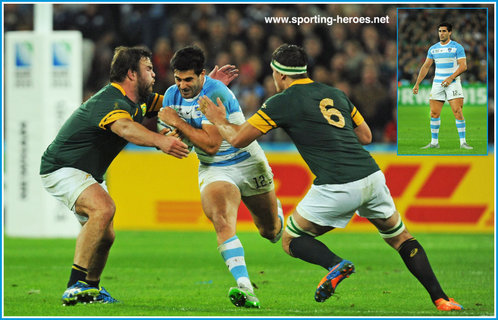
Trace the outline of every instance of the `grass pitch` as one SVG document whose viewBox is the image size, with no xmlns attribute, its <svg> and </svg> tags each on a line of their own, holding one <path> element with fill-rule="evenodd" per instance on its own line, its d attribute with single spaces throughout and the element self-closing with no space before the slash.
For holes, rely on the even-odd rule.
<svg viewBox="0 0 498 320">
<path fill-rule="evenodd" d="M 270 316 L 323 317 L 411 316 L 416 317 L 449 316 L 494 316 L 494 239 L 492 234 L 420 234 L 416 237 L 423 245 L 445 292 L 466 307 L 462 312 L 439 312 L 432 304 L 427 293 L 414 277 L 408 272 L 396 251 L 387 246 L 375 232 L 363 233 L 332 232 L 320 238 L 339 255 L 356 263 L 356 273 L 341 283 L 335 295 L 324 303 L 316 303 L 313 298 L 316 285 L 325 273 L 324 269 L 287 256 L 281 249 L 279 244 L 272 244 L 252 232 L 238 234 L 244 246 L 251 280 L 257 285 L 256 293 L 262 304 L 262 309 L 235 308 L 226 296 L 229 287 L 236 285 L 216 249 L 215 232 L 143 232 L 119 231 L 100 284 L 122 303 L 110 305 L 91 304 L 66 307 L 61 305 L 60 299 L 69 275 L 75 240 L 55 239 L 30 239 L 4 238 L 4 316 L 67 317 L 112 316 L 155 317 L 181 316 L 266 317 Z"/>
<path fill-rule="evenodd" d="M 463 111 L 466 123 L 466 137 L 467 143 L 473 147 L 473 150 L 468 150 L 460 149 L 459 144 L 459 138 L 455 123 L 455 118 L 448 103 L 444 104 L 441 115 L 441 124 L 439 134 L 439 139 L 440 149 L 420 149 L 431 141 L 430 122 L 430 113 L 429 106 L 398 106 L 398 155 L 482 155 L 487 154 L 487 111 L 486 107 L 470 106 L 464 106 Z"/>
</svg>

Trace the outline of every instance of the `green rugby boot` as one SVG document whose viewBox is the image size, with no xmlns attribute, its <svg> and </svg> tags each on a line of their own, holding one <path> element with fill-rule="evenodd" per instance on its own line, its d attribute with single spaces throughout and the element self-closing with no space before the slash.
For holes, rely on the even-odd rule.
<svg viewBox="0 0 498 320">
<path fill-rule="evenodd" d="M 234 305 L 238 307 L 255 308 L 260 308 L 260 304 L 259 300 L 252 291 L 246 288 L 238 287 L 233 287 L 229 289 L 228 296 L 230 300 Z"/>
</svg>

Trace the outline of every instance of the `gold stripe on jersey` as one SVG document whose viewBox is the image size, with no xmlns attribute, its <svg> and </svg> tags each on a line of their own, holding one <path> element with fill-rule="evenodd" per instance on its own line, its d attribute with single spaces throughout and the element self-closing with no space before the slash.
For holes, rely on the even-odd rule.
<svg viewBox="0 0 498 320">
<path fill-rule="evenodd" d="M 147 111 L 148 112 L 153 112 L 158 111 L 161 109 L 164 96 L 156 93 L 152 102 Z"/>
<path fill-rule="evenodd" d="M 265 134 L 266 133 L 272 129 L 277 128 L 277 126 L 275 122 L 265 113 L 261 110 L 258 110 L 254 115 L 247 120 L 247 122 L 251 124 L 251 125 Z"/>
<path fill-rule="evenodd" d="M 118 84 L 113 82 L 112 84 L 111 82 L 111 85 L 119 90 L 123 95 L 124 96 L 126 96 L 126 93 L 124 89 Z"/>
<path fill-rule="evenodd" d="M 103 117 L 99 124 L 99 127 L 105 130 L 107 129 L 106 126 L 110 124 L 119 119 L 127 118 L 133 121 L 131 115 L 127 112 L 123 110 L 113 110 Z"/>
<path fill-rule="evenodd" d="M 353 107 L 353 111 L 351 113 L 351 117 L 354 122 L 355 122 L 356 126 L 358 126 L 365 121 L 364 120 L 363 116 L 360 113 L 356 108 L 357 107 Z"/>
<path fill-rule="evenodd" d="M 292 82 L 289 86 L 290 87 L 297 84 L 307 84 L 315 82 L 309 78 L 301 78 L 303 79 L 298 79 Z"/>
</svg>

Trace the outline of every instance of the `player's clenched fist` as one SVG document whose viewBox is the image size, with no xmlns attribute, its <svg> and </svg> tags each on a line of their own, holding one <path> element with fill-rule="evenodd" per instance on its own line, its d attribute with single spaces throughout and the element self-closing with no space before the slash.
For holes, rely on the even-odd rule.
<svg viewBox="0 0 498 320">
<path fill-rule="evenodd" d="M 418 94 L 419 89 L 419 85 L 415 85 L 413 88 L 413 94 L 416 94 L 414 95 Z"/>
</svg>

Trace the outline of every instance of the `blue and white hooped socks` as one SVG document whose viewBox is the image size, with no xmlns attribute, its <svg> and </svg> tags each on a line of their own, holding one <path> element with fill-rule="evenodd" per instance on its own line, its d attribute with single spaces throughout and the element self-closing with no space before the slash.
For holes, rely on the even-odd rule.
<svg viewBox="0 0 498 320">
<path fill-rule="evenodd" d="M 236 235 L 223 242 L 219 247 L 218 245 L 218 250 L 221 254 L 229 270 L 232 274 L 237 283 L 238 287 L 243 287 L 253 292 L 253 287 L 250 280 L 245 262 L 244 254 L 244 250 L 240 241 Z"/>
<path fill-rule="evenodd" d="M 436 118 L 432 118 L 432 116 L 430 121 L 431 135 L 431 145 L 437 145 L 438 143 L 438 137 L 440 125 L 440 117 Z"/>
<path fill-rule="evenodd" d="M 456 119 L 456 128 L 457 126 L 458 133 L 460 140 L 460 145 L 466 143 L 466 128 L 465 119 L 461 120 Z"/>
</svg>

